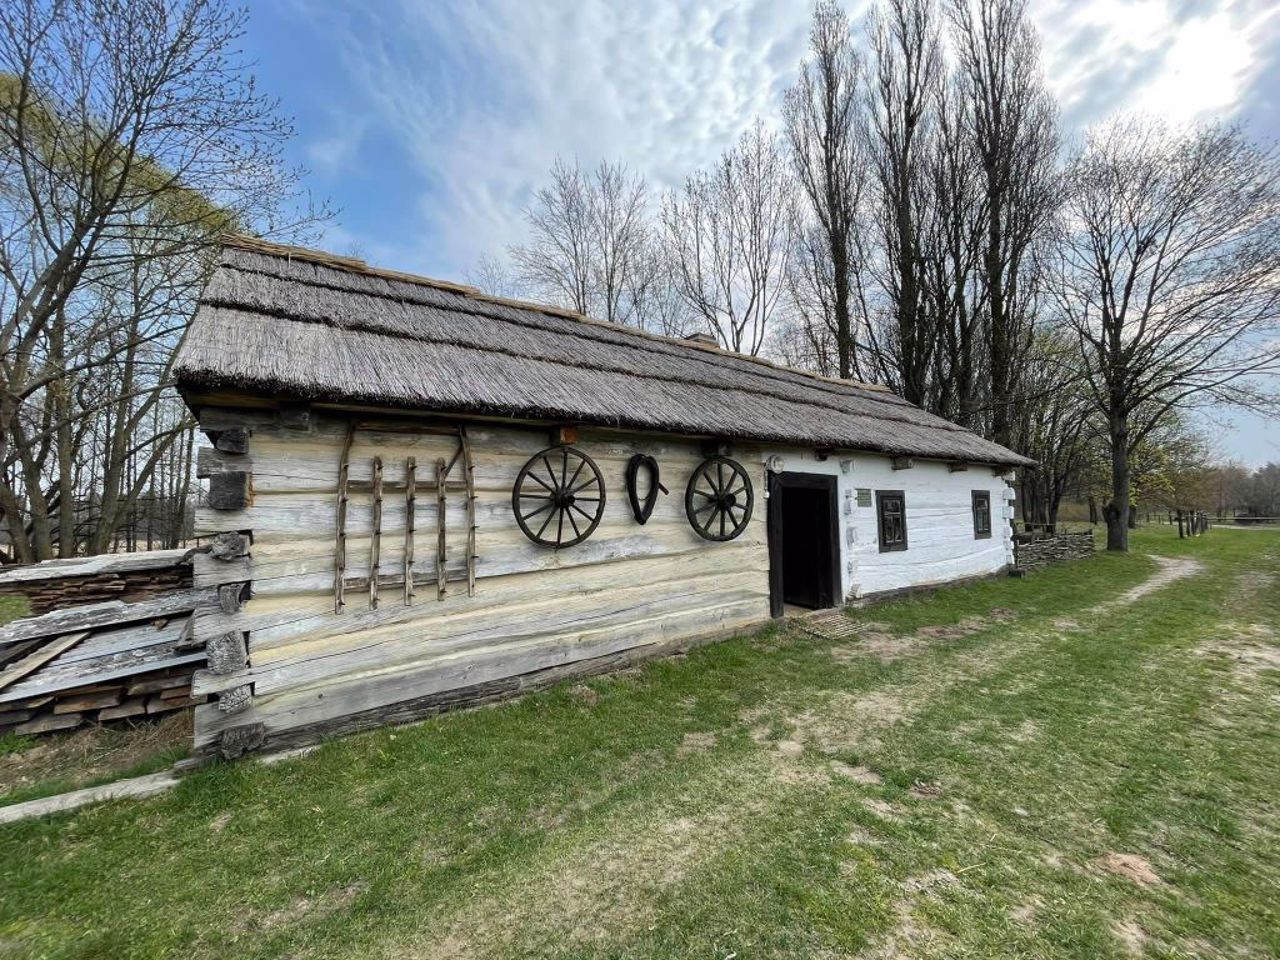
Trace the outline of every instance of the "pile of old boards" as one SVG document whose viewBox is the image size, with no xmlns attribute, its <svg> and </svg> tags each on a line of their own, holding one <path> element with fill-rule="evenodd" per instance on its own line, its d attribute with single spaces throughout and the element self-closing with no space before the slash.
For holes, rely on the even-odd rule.
<svg viewBox="0 0 1280 960">
<path fill-rule="evenodd" d="M 206 662 L 203 644 L 192 639 L 192 612 L 203 603 L 216 602 L 216 592 L 192 588 L 192 551 L 170 550 L 46 562 L 0 572 L 0 593 L 28 593 L 37 610 L 51 594 L 64 598 L 61 607 L 13 621 L 0 628 L 0 733 L 32 734 L 72 728 L 84 723 L 141 717 L 187 708 L 205 699 L 191 697 L 191 675 Z M 123 599 L 102 600 L 103 592 Z"/>
</svg>

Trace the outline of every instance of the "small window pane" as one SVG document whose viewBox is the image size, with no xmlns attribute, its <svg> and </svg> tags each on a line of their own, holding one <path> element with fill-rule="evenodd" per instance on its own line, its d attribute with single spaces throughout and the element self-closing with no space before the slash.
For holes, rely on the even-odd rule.
<svg viewBox="0 0 1280 960">
<path fill-rule="evenodd" d="M 879 548 L 881 552 L 904 550 L 907 548 L 907 524 L 904 493 L 900 491 L 876 491 L 879 534 Z"/>
<path fill-rule="evenodd" d="M 992 531 L 991 522 L 990 499 L 990 491 L 972 491 L 972 504 L 974 528 L 974 534 L 977 539 L 990 538 Z"/>
</svg>

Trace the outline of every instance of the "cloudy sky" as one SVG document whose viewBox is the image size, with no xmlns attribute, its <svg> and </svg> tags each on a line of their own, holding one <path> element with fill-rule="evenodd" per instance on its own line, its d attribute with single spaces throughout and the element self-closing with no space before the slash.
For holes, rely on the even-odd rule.
<svg viewBox="0 0 1280 960">
<path fill-rule="evenodd" d="M 462 278 L 478 257 L 522 238 L 521 211 L 558 153 L 592 164 L 603 157 L 624 160 L 660 189 L 680 183 L 688 172 L 711 161 L 758 115 L 772 121 L 806 47 L 809 0 L 352 0 L 263 0 L 255 4 L 246 44 L 264 88 L 279 97 L 298 125 L 294 157 L 311 170 L 310 187 L 342 209 L 324 242 L 329 249 L 357 254 L 376 264 L 448 278 Z M 1041 30 L 1046 77 L 1059 99 L 1069 134 L 1122 109 L 1158 114 L 1180 123 L 1213 116 L 1239 118 L 1261 139 L 1280 139 L 1280 4 L 1265 0 L 1032 0 L 1032 13 Z M 1252 463 L 1280 457 L 1280 425 L 1242 416 L 1223 449 Z M 852 16 L 862 16 L 862 0 L 848 0 Z"/>
</svg>

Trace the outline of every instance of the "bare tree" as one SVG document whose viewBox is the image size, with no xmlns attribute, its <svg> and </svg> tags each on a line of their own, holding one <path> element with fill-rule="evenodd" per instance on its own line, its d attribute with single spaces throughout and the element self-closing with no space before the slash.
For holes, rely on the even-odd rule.
<svg viewBox="0 0 1280 960">
<path fill-rule="evenodd" d="M 927 402 L 928 381 L 938 340 L 935 320 L 927 312 L 921 231 L 928 197 L 923 169 L 942 64 L 937 18 L 932 0 L 884 0 L 870 15 L 871 68 L 866 93 L 864 141 L 877 187 L 874 218 L 884 257 L 878 279 L 890 305 L 889 346 L 894 356 L 897 387 L 906 399 L 921 406 Z"/>
<path fill-rule="evenodd" d="M 282 202 L 296 194 L 299 172 L 281 164 L 281 145 L 291 132 L 272 101 L 260 96 L 235 49 L 246 15 L 220 0 L 79 0 L 75 2 L 30 2 L 0 5 L 0 503 L 16 557 L 29 561 L 75 550 L 78 544 L 100 549 L 112 532 L 80 534 L 75 527 L 87 500 L 97 499 L 101 525 L 115 524 L 145 495 L 182 432 L 160 415 L 169 351 L 180 331 L 218 235 L 231 228 L 295 234 L 311 218 Z"/>
<path fill-rule="evenodd" d="M 1019 505 L 1024 523 L 1056 525 L 1060 506 L 1069 492 L 1078 486 L 1091 451 L 1095 445 L 1097 421 L 1079 373 L 1079 359 L 1073 338 L 1058 330 L 1037 331 L 1034 345 L 1026 360 L 1022 380 L 1023 401 L 1018 407 L 1014 422 L 1016 447 L 1037 461 L 1036 466 L 1019 473 Z"/>
<path fill-rule="evenodd" d="M 1078 339 L 1082 366 L 1093 404 L 1106 423 L 1111 469 L 1110 501 L 1105 507 L 1109 550 L 1127 550 L 1134 452 L 1173 412 L 1192 403 L 1258 404 L 1269 400 L 1250 375 L 1280 369 L 1280 341 L 1274 340 L 1280 311 L 1280 168 L 1275 149 L 1253 145 L 1238 128 L 1210 126 L 1179 134 L 1151 122 L 1118 122 L 1091 132 L 1069 169 L 1054 287 L 1058 307 Z"/>
<path fill-rule="evenodd" d="M 537 191 L 533 204 L 525 211 L 525 218 L 532 234 L 530 244 L 510 248 L 510 254 L 521 280 L 537 294 L 585 315 L 591 311 L 594 291 L 595 254 L 586 176 L 576 162 L 571 165 L 557 157 L 550 172 L 551 183 Z"/>
<path fill-rule="evenodd" d="M 616 323 L 639 325 L 642 319 L 637 312 L 651 277 L 649 251 L 652 231 L 647 212 L 647 189 L 644 179 L 620 163 L 601 162 L 592 172 L 584 171 L 576 161 L 571 165 L 558 157 L 551 170 L 551 184 L 539 190 L 525 215 L 532 236 L 528 244 L 512 247 L 510 252 L 520 280 L 536 294 L 581 313 Z"/>
<path fill-rule="evenodd" d="M 1041 76 L 1038 36 L 1026 13 L 1026 0 L 947 0 L 961 87 L 961 95 L 972 105 L 970 138 L 972 153 L 981 172 L 983 235 L 979 274 L 984 290 L 991 438 L 1005 445 L 1013 444 L 1013 416 L 1019 397 L 1018 379 L 1022 363 L 1032 345 L 1036 309 L 1040 295 L 1035 254 L 1055 209 L 1055 167 L 1057 154 L 1056 109 Z"/>
<path fill-rule="evenodd" d="M 800 342 L 807 343 L 814 364 L 826 374 L 861 378 L 854 311 L 858 297 L 854 290 L 862 268 L 857 232 L 862 190 L 865 179 L 865 161 L 858 139 L 860 64 L 850 34 L 848 18 L 836 0 L 817 0 L 813 9 L 809 57 L 802 63 L 798 80 L 787 93 L 784 105 L 785 128 L 797 181 L 804 194 L 812 224 L 801 230 L 792 294 L 802 314 Z M 834 370 L 824 354 L 829 348 L 835 354 Z"/>
<path fill-rule="evenodd" d="M 977 275 L 982 246 L 984 213 L 980 169 L 974 162 L 971 148 L 972 106 L 953 77 L 937 86 L 937 103 L 933 112 L 935 128 L 922 163 L 926 199 L 921 226 L 922 282 L 925 305 L 935 329 L 937 342 L 934 353 L 928 408 L 969 428 L 984 432 L 989 424 L 987 389 L 988 356 L 984 338 L 985 290 Z"/>
<path fill-rule="evenodd" d="M 684 337 L 697 325 L 681 295 L 675 270 L 667 258 L 667 253 L 659 235 L 654 231 L 637 253 L 637 268 L 629 272 L 627 294 L 634 307 L 635 325 L 649 332 L 671 337 Z"/>
<path fill-rule="evenodd" d="M 492 296 L 517 299 L 523 295 L 524 291 L 523 285 L 507 264 L 495 257 L 485 253 L 466 273 L 466 283 Z"/>
<path fill-rule="evenodd" d="M 681 296 L 696 315 L 726 348 L 754 355 L 760 352 L 786 287 L 795 234 L 794 184 L 776 138 L 759 120 L 711 170 L 691 175 L 681 191 L 665 197 L 661 215 L 664 241 Z"/>
</svg>

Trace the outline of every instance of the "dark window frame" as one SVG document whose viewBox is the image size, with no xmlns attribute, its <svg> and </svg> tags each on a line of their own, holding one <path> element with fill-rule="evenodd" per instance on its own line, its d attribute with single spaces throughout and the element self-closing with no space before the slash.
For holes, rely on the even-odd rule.
<svg viewBox="0 0 1280 960">
<path fill-rule="evenodd" d="M 992 535 L 991 492 L 987 490 L 972 490 L 971 495 L 971 509 L 974 533 L 974 539 L 989 539 Z M 985 519 L 985 531 L 980 523 L 981 519 Z"/>
<path fill-rule="evenodd" d="M 908 525 L 904 490 L 876 490 L 877 537 L 880 553 L 906 551 L 908 548 Z M 885 538 L 885 505 L 895 501 L 899 504 L 901 528 L 901 541 L 890 542 Z"/>
</svg>

